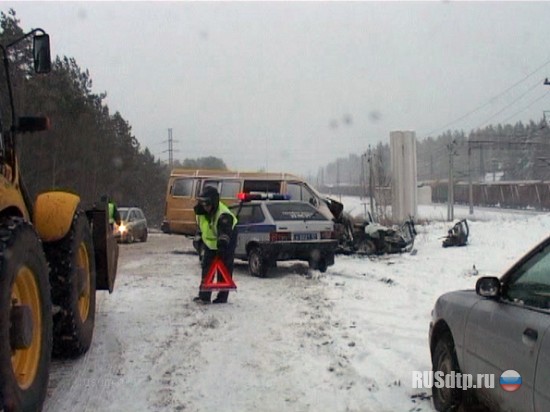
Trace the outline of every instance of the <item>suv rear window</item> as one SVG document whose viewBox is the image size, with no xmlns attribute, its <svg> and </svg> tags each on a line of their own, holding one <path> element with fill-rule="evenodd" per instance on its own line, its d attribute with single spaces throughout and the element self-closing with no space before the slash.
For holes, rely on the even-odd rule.
<svg viewBox="0 0 550 412">
<path fill-rule="evenodd" d="M 265 218 L 260 205 L 237 205 L 229 208 L 238 218 L 238 224 L 248 224 L 259 223 L 264 222 Z"/>
<path fill-rule="evenodd" d="M 309 220 L 324 221 L 328 219 L 318 212 L 314 207 L 307 203 L 293 202 L 286 202 L 282 203 L 269 203 L 265 205 L 275 221 L 304 220 Z"/>
<path fill-rule="evenodd" d="M 120 216 L 122 220 L 127 220 L 127 217 L 129 210 L 128 208 L 117 208 L 117 212 L 118 211 Z"/>
</svg>

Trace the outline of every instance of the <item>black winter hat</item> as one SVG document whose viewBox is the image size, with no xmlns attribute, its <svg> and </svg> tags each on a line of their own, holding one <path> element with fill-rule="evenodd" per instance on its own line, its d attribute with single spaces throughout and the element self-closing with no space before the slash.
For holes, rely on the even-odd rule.
<svg viewBox="0 0 550 412">
<path fill-rule="evenodd" d="M 211 186 L 206 186 L 203 190 L 199 196 L 198 199 L 200 202 L 209 203 L 210 205 L 217 206 L 219 202 L 219 197 L 220 199 L 219 193 L 216 188 L 215 188 Z"/>
</svg>

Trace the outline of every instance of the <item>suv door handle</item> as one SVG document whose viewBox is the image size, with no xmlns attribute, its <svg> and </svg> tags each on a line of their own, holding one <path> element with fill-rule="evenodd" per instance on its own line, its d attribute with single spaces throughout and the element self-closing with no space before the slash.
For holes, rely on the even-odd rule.
<svg viewBox="0 0 550 412">
<path fill-rule="evenodd" d="M 532 345 L 537 341 L 538 337 L 538 331 L 529 327 L 524 330 L 522 339 L 523 343 L 527 344 L 528 345 Z"/>
</svg>

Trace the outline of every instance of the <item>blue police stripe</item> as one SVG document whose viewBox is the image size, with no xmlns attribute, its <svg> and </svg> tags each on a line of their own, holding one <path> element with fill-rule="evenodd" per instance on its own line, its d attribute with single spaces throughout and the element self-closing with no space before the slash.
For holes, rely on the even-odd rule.
<svg viewBox="0 0 550 412">
<path fill-rule="evenodd" d="M 238 233 L 267 233 L 271 232 L 276 231 L 276 226 L 274 225 L 262 224 L 249 224 L 241 225 L 237 224 L 236 228 Z"/>
</svg>

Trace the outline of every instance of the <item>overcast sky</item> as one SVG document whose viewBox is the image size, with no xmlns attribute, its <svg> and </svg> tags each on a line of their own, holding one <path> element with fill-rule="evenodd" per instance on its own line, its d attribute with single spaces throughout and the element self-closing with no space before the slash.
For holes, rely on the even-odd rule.
<svg viewBox="0 0 550 412">
<path fill-rule="evenodd" d="M 550 110 L 550 87 L 542 84 L 550 73 L 550 2 L 157 2 L 1 2 L 0 11 L 14 8 L 24 30 L 41 27 L 50 34 L 53 55 L 74 57 L 81 68 L 90 70 L 94 93 L 107 92 L 106 102 L 112 113 L 118 110 L 130 125 L 142 147 L 148 147 L 157 158 L 168 160 L 168 128 L 172 128 L 174 159 L 220 156 L 231 169 L 283 171 L 311 175 L 336 158 L 365 152 L 370 145 L 388 141 L 391 130 L 414 130 L 418 140 L 453 128 L 467 131 L 490 124 L 542 119 L 544 110 Z"/>
</svg>

